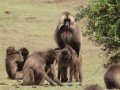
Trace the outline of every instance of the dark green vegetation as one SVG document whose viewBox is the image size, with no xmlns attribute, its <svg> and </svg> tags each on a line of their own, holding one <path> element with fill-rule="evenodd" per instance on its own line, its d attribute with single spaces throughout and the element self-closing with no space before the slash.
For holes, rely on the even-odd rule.
<svg viewBox="0 0 120 90">
<path fill-rule="evenodd" d="M 120 0 L 92 0 L 92 2 L 89 6 L 82 9 L 80 9 L 78 7 L 78 11 L 80 10 L 80 13 L 77 13 L 76 17 L 77 20 L 81 20 L 83 17 L 87 17 L 88 18 L 87 21 L 87 28 L 88 28 L 85 33 L 88 35 L 90 35 L 90 38 L 95 41 L 104 46 L 104 50 L 106 51 L 107 55 L 113 54 L 114 53 L 114 55 L 112 55 L 110 59 L 107 63 L 108 65 L 112 63 L 116 63 L 120 62 L 118 60 L 120 56 L 120 54 L 118 54 L 118 53 L 120 49 Z"/>
</svg>

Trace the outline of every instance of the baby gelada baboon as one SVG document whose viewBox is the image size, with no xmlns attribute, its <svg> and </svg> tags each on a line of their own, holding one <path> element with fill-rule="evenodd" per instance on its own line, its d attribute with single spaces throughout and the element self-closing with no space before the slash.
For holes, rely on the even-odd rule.
<svg viewBox="0 0 120 90">
<path fill-rule="evenodd" d="M 17 61 L 18 62 L 20 63 L 24 61 L 22 56 L 21 51 L 19 51 L 15 50 L 15 47 L 13 46 L 11 46 L 7 48 L 6 53 L 6 62 L 5 60 L 7 75 L 8 73 L 9 78 L 14 79 L 21 79 L 22 78 L 22 74 L 19 72 L 18 71 Z"/>
</svg>

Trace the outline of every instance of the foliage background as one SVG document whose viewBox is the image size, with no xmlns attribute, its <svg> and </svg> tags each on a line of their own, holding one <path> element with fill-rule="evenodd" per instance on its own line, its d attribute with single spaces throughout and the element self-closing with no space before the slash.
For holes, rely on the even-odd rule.
<svg viewBox="0 0 120 90">
<path fill-rule="evenodd" d="M 96 41 L 99 45 L 103 45 L 104 47 L 104 49 L 102 50 L 106 51 L 106 55 L 110 55 L 110 60 L 108 60 L 107 65 L 108 66 L 110 64 L 114 63 L 118 63 L 120 60 L 119 60 L 120 55 L 119 51 L 120 53 L 120 0 L 91 0 L 91 4 L 90 5 L 86 7 L 81 9 L 82 8 L 79 8 L 78 6 L 77 11 L 79 11 L 76 15 L 76 20 L 80 20 L 85 17 L 87 17 L 87 21 L 86 26 L 87 24 L 87 29 L 84 33 L 84 34 L 89 35 L 90 39 Z"/>
</svg>

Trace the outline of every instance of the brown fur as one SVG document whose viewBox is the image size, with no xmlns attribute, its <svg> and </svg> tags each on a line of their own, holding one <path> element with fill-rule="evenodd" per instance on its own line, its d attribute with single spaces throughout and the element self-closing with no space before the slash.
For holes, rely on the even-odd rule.
<svg viewBox="0 0 120 90">
<path fill-rule="evenodd" d="M 60 59 L 58 63 L 58 80 L 59 78 L 59 81 L 62 76 L 63 72 L 60 71 L 67 69 L 69 66 L 70 68 L 70 75 L 69 82 L 72 82 L 72 77 L 74 76 L 76 80 L 77 81 L 82 82 L 82 75 L 81 66 L 82 62 L 82 58 L 81 54 L 79 59 L 76 53 L 70 46 L 66 46 L 66 48 L 62 49 L 61 52 Z"/>
<path fill-rule="evenodd" d="M 28 57 L 29 53 L 28 49 L 24 47 L 20 49 L 22 55 L 24 60 L 22 63 L 17 62 L 19 63 L 17 63 L 18 67 L 18 71 L 22 71 L 23 69 L 23 67 Z"/>
<path fill-rule="evenodd" d="M 60 18 L 58 25 L 55 32 L 55 38 L 57 45 L 58 43 L 59 48 L 64 48 L 66 45 L 67 44 L 71 46 L 76 52 L 79 57 L 79 53 L 81 44 L 82 35 L 78 25 L 75 23 L 74 18 L 69 12 L 64 12 Z M 69 23 L 67 27 L 65 24 L 65 20 L 68 19 L 68 21 L 70 24 Z"/>
<path fill-rule="evenodd" d="M 5 60 L 6 66 L 6 70 L 9 77 L 9 78 L 13 79 L 21 79 L 20 74 L 19 76 L 18 69 L 17 62 L 21 62 L 19 63 L 23 62 L 23 58 L 20 51 L 15 50 L 15 47 L 11 46 L 7 48 L 6 53 L 6 62 Z M 17 77 L 18 78 L 16 78 L 16 77 Z"/>
<path fill-rule="evenodd" d="M 61 48 L 61 49 L 65 47 L 66 45 L 67 44 L 71 46 L 76 52 L 79 57 L 80 47 L 81 49 L 82 36 L 82 32 L 81 32 L 79 27 L 75 22 L 74 17 L 70 14 L 72 13 L 66 12 L 64 12 L 61 16 L 59 20 L 59 22 L 55 32 L 55 40 L 59 48 Z M 64 83 L 65 82 L 68 80 L 66 73 L 67 74 L 66 70 L 62 69 L 63 73 L 64 73 L 61 79 Z"/>
<path fill-rule="evenodd" d="M 85 87 L 84 90 L 102 90 L 104 89 L 100 86 L 96 84 L 94 85 L 90 85 Z"/>
<path fill-rule="evenodd" d="M 120 89 L 120 65 L 111 65 L 107 70 L 104 76 L 104 79 L 106 86 L 108 89 L 112 89 L 117 88 L 115 89 Z"/>
<path fill-rule="evenodd" d="M 58 79 L 57 81 L 54 75 L 54 65 L 53 65 L 56 58 L 57 60 L 58 55 L 56 50 L 52 49 L 53 50 L 49 50 L 41 52 L 35 52 L 31 55 L 29 57 L 26 61 L 24 66 L 23 69 L 23 85 L 36 85 L 41 84 L 45 81 L 43 80 L 47 80 L 50 84 L 54 86 L 58 84 L 58 85 L 62 86 L 63 85 Z M 50 72 L 50 76 L 49 74 Z"/>
</svg>

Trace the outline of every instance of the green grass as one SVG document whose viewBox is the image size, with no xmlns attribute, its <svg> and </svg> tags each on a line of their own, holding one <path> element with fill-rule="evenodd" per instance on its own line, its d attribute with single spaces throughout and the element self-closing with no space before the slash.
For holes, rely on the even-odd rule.
<svg viewBox="0 0 120 90">
<path fill-rule="evenodd" d="M 34 51 L 38 51 L 50 48 L 54 48 L 57 47 L 54 41 L 54 33 L 58 20 L 58 19 L 62 12 L 66 11 L 70 11 L 74 16 L 75 14 L 75 9 L 76 7 L 81 5 L 86 6 L 88 2 L 88 0 L 61 0 L 61 3 L 60 0 L 4 0 L 0 0 L 0 50 L 0 64 L 1 62 L 0 71 L 0 90 L 17 90 L 15 89 L 22 90 L 48 90 L 52 90 L 56 89 L 61 90 L 82 90 L 86 85 L 91 84 L 99 84 L 104 87 L 105 86 L 103 81 L 104 69 L 100 66 L 106 58 L 105 59 L 104 53 L 99 49 L 101 48 L 95 45 L 90 41 L 86 39 L 88 38 L 83 37 L 82 51 L 83 59 L 83 85 L 82 87 L 75 83 L 70 87 L 66 83 L 64 87 L 53 87 L 49 85 L 45 86 L 36 86 L 36 89 L 31 86 L 21 86 L 17 84 L 21 83 L 14 80 L 9 80 L 5 70 L 5 51 L 7 47 L 12 45 L 16 47 L 17 49 L 21 47 L 26 47 L 30 50 L 31 54 Z M 81 21 L 79 24 L 82 30 L 84 31 L 85 27 L 83 23 Z M 5 14 L 4 12 L 6 11 L 10 11 L 10 14 Z M 18 89 L 16 85 L 20 86 L 19 87 Z"/>
</svg>

